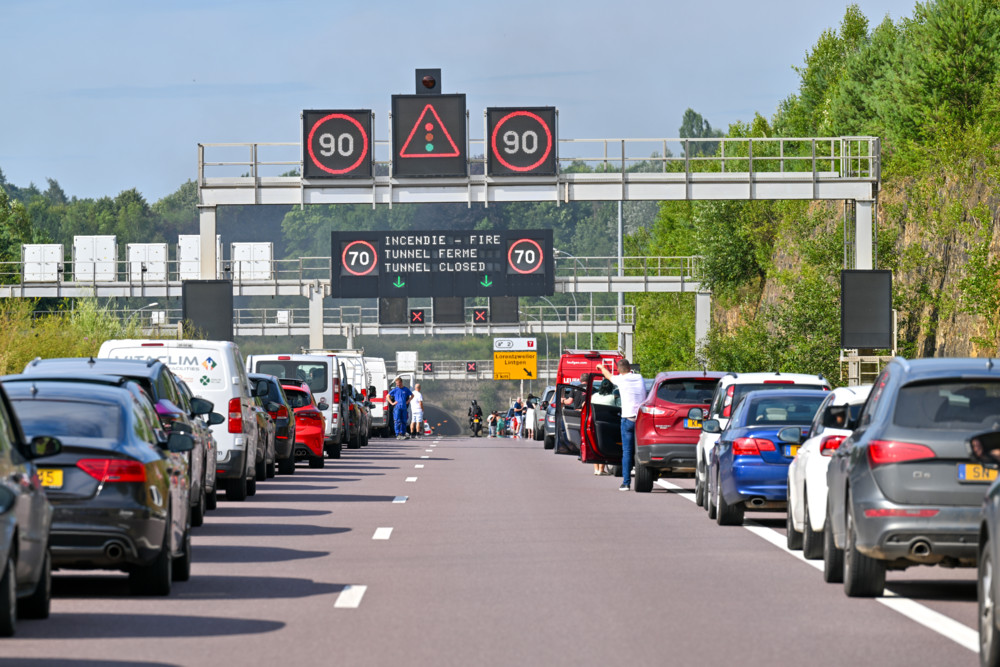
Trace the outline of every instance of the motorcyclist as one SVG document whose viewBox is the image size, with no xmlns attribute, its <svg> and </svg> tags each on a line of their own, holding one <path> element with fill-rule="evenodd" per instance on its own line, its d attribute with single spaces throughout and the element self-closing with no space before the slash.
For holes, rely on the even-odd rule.
<svg viewBox="0 0 1000 667">
<path fill-rule="evenodd" d="M 478 431 L 482 426 L 483 411 L 474 398 L 468 411 L 469 422 L 473 432 L 473 436 L 478 435 Z M 478 417 L 480 423 L 476 424 L 473 423 L 473 419 L 477 417 Z"/>
</svg>

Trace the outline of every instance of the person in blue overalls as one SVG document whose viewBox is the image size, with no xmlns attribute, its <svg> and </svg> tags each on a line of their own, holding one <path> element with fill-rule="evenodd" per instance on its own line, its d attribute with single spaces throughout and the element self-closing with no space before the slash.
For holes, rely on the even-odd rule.
<svg viewBox="0 0 1000 667">
<path fill-rule="evenodd" d="M 388 403 L 393 407 L 393 412 L 394 428 L 397 440 L 410 438 L 406 433 L 407 425 L 408 404 L 413 396 L 411 390 L 403 385 L 403 381 L 401 377 L 395 378 L 395 387 L 389 391 L 387 399 Z"/>
</svg>

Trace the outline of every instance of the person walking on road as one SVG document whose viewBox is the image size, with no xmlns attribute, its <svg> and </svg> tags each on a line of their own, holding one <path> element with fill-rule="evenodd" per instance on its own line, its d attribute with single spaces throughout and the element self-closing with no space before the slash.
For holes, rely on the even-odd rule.
<svg viewBox="0 0 1000 667">
<path fill-rule="evenodd" d="M 395 387 L 388 392 L 387 402 L 393 407 L 393 412 L 394 428 L 397 440 L 409 438 L 406 434 L 408 404 L 412 400 L 413 394 L 409 388 L 403 386 L 403 381 L 401 377 L 395 378 Z"/>
<path fill-rule="evenodd" d="M 646 397 L 644 381 L 640 374 L 632 371 L 631 363 L 626 359 L 622 358 L 617 360 L 618 375 L 614 375 L 603 365 L 599 366 L 602 374 L 618 388 L 621 404 L 622 467 L 623 482 L 619 489 L 621 491 L 629 491 L 633 463 L 635 440 L 635 422 L 639 407 Z"/>
<path fill-rule="evenodd" d="M 537 418 L 535 406 L 531 396 L 528 397 L 526 405 L 523 431 L 527 439 L 534 439 L 535 435 L 535 423 Z"/>
<path fill-rule="evenodd" d="M 522 437 L 523 417 L 523 406 L 521 397 L 516 397 L 513 407 L 513 415 L 514 421 L 512 429 L 514 439 Z"/>
<path fill-rule="evenodd" d="M 412 399 L 410 404 L 412 417 L 411 416 L 410 430 L 414 437 L 421 437 L 423 434 L 424 412 L 423 407 L 423 397 L 420 390 L 421 386 L 420 383 L 415 383 L 412 395 Z"/>
</svg>

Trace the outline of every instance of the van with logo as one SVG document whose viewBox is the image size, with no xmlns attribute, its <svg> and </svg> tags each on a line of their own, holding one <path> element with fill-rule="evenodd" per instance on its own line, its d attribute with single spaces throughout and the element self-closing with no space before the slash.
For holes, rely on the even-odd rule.
<svg viewBox="0 0 1000 667">
<path fill-rule="evenodd" d="M 575 382 L 580 382 L 583 375 L 600 374 L 600 367 L 604 366 L 613 374 L 617 374 L 616 361 L 624 357 L 617 351 L 599 350 L 565 349 L 560 358 L 557 373 L 556 385 L 570 385 Z"/>
<path fill-rule="evenodd" d="M 325 403 L 330 406 L 324 432 L 324 451 L 329 458 L 340 458 L 343 445 L 347 439 L 346 427 L 349 405 L 343 365 L 335 354 L 269 354 L 265 355 L 246 355 L 246 368 L 249 372 L 267 374 L 282 378 L 302 380 L 306 382 L 318 405 Z"/>
<path fill-rule="evenodd" d="M 389 380 L 385 360 L 377 357 L 364 357 L 365 364 L 367 371 L 367 385 L 369 389 L 374 388 L 374 390 L 368 398 L 372 404 L 371 415 L 372 429 L 382 437 L 389 437 L 388 428 L 390 424 L 388 417 L 387 404 L 386 400 L 389 389 Z"/>
<path fill-rule="evenodd" d="M 367 406 L 370 390 L 366 364 L 362 349 L 308 349 L 303 351 L 308 354 L 335 355 L 341 365 L 343 370 L 342 380 L 345 387 L 349 384 L 354 393 L 348 393 L 353 402 L 357 404 L 354 409 L 359 415 L 360 419 L 358 424 L 350 424 L 354 427 L 349 430 L 347 439 L 350 447 L 355 448 L 367 443 L 370 436 L 371 424 L 371 411 Z"/>
<path fill-rule="evenodd" d="M 217 479 L 224 485 L 227 499 L 241 501 L 256 493 L 255 467 L 258 448 L 263 446 L 259 439 L 255 399 L 237 345 L 231 341 L 122 339 L 104 341 L 98 353 L 98 358 L 126 359 L 156 359 L 166 364 L 173 373 L 190 387 L 193 393 L 213 403 L 216 411 L 227 417 L 223 423 L 211 426 L 212 433 L 217 443 L 216 456 Z"/>
</svg>

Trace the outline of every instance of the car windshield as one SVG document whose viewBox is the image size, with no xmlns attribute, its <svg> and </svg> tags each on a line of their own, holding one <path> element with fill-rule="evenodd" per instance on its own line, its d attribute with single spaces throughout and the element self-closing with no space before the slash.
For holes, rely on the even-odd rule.
<svg viewBox="0 0 1000 667">
<path fill-rule="evenodd" d="M 29 439 L 37 435 L 48 435 L 66 438 L 90 438 L 116 440 L 121 439 L 121 410 L 119 405 L 89 401 L 38 399 L 13 399 L 12 403 L 25 435 Z"/>
<path fill-rule="evenodd" d="M 328 384 L 329 367 L 326 362 L 282 360 L 257 361 L 255 372 L 262 374 L 272 375 L 281 378 L 294 378 L 304 380 L 314 394 L 326 392 Z"/>
<path fill-rule="evenodd" d="M 679 404 L 710 404 L 718 379 L 691 379 L 679 378 L 666 380 L 657 388 L 656 398 L 662 401 Z"/>
<path fill-rule="evenodd" d="M 1000 419 L 1000 382 L 980 381 L 959 381 L 955 382 L 931 383 L 905 386 L 899 390 L 893 421 L 897 426 L 941 430 L 958 429 L 967 430 L 992 428 Z"/>
<path fill-rule="evenodd" d="M 825 398 L 823 394 L 818 394 L 814 397 L 760 397 L 748 406 L 745 425 L 809 425 L 812 421 L 818 408 Z"/>
</svg>

